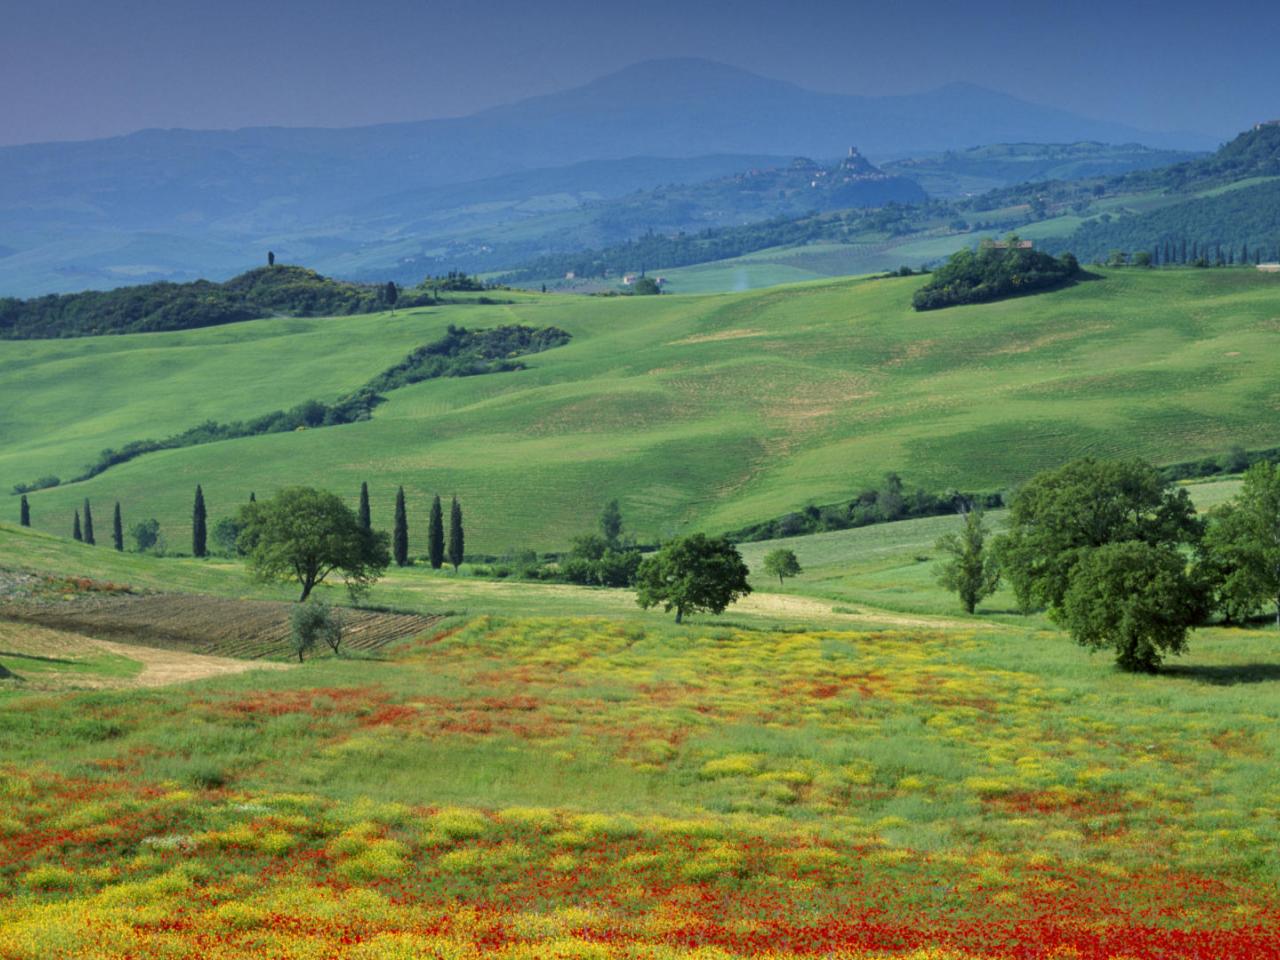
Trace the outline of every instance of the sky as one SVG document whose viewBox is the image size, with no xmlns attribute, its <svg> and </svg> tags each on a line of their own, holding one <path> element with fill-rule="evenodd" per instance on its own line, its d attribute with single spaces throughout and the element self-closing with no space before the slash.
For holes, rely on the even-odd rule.
<svg viewBox="0 0 1280 960">
<path fill-rule="evenodd" d="M 1224 138 L 1260 119 L 1280 116 L 1280 68 L 1275 53 L 1280 3 L 1239 0 L 1220 6 L 1203 0 L 1036 2 L 928 0 L 865 3 L 860 0 L 651 0 L 622 4 L 581 0 L 128 0 L 0 0 L 0 144 L 104 137 L 152 127 L 347 126 L 458 115 L 577 85 L 636 61 L 670 57 L 706 57 L 821 91 L 870 95 L 917 92 L 960 79 L 1087 115 L 1149 130 L 1198 132 Z"/>
</svg>

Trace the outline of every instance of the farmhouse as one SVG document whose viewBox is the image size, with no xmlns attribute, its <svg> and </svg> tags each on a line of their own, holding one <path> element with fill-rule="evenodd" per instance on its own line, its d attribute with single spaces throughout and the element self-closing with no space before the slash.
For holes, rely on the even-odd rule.
<svg viewBox="0 0 1280 960">
<path fill-rule="evenodd" d="M 1272 263 L 1261 263 L 1257 265 L 1257 270 L 1268 273 L 1280 273 L 1280 263 Z"/>
</svg>

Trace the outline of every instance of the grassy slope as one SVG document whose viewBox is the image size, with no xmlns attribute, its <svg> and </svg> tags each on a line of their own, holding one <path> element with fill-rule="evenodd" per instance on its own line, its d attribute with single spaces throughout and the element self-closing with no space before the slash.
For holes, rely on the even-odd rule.
<svg viewBox="0 0 1280 960">
<path fill-rule="evenodd" d="M 452 322 L 477 327 L 516 321 L 569 328 L 575 342 L 530 360 L 531 370 L 510 374 L 421 384 L 395 393 L 370 423 L 236 441 L 147 456 L 85 483 L 31 496 L 36 526 L 65 535 L 80 499 L 92 496 L 100 538 L 106 534 L 112 500 L 121 500 L 127 521 L 156 515 L 175 549 L 185 549 L 191 490 L 202 482 L 215 521 L 256 490 L 260 496 L 282 483 L 311 482 L 354 496 L 362 479 L 371 481 L 375 522 L 387 526 L 396 484 L 410 493 L 413 550 L 421 551 L 429 493 L 459 493 L 468 511 L 468 547 L 485 553 L 526 545 L 552 549 L 588 526 L 607 497 L 620 497 L 630 528 L 646 539 L 693 527 L 720 530 L 814 502 L 835 501 L 893 468 L 925 487 L 999 488 L 1078 454 L 1136 454 L 1167 462 L 1280 442 L 1271 411 L 1280 400 L 1270 346 L 1279 289 L 1272 278 L 1245 272 L 1116 273 L 1065 291 L 1001 303 L 916 315 L 907 305 L 918 279 L 824 282 L 736 295 L 626 299 L 534 297 L 513 306 L 466 306 L 333 321 L 265 321 L 194 333 L 33 344 L 0 344 L 0 407 L 7 410 L 0 487 L 86 462 L 103 446 L 166 432 L 204 418 L 252 415 L 308 396 L 333 397 Z M 57 413 L 96 407 L 92 430 Z M 121 376 L 121 354 L 135 364 Z"/>
</svg>

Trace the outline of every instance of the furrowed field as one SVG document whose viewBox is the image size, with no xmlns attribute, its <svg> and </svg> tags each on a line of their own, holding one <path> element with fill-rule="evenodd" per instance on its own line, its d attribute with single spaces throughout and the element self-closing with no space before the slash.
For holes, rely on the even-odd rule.
<svg viewBox="0 0 1280 960">
<path fill-rule="evenodd" d="M 100 527 L 118 500 L 127 524 L 157 517 L 172 550 L 186 550 L 192 492 L 202 483 L 212 521 L 231 514 L 254 491 L 261 497 L 290 482 L 321 485 L 351 499 L 369 481 L 375 525 L 389 528 L 395 487 L 404 483 L 409 498 L 411 551 L 424 551 L 425 513 L 431 493 L 459 494 L 468 516 L 468 547 L 478 553 L 564 548 L 611 497 L 619 498 L 630 529 L 645 542 L 691 529 L 717 532 L 851 496 L 895 469 L 911 487 L 999 490 L 1077 455 L 1143 456 L 1159 463 L 1219 456 L 1236 444 L 1252 449 L 1278 445 L 1276 337 L 1280 281 L 1251 271 L 1111 271 L 1068 290 L 917 315 L 909 303 L 920 278 L 829 281 L 733 295 L 600 298 L 514 294 L 513 305 L 458 305 L 369 316 L 311 320 L 272 319 L 184 333 L 0 343 L 0 490 L 50 474 L 70 479 L 106 447 L 169 435 L 205 421 L 249 418 L 311 399 L 330 402 L 456 324 L 474 329 L 515 322 L 568 329 L 573 342 L 527 359 L 527 371 L 425 382 L 392 392 L 368 422 L 236 440 L 143 456 L 88 481 L 30 495 L 35 527 L 66 536 L 76 507 L 90 497 Z M 18 517 L 15 497 L 4 520 Z"/>
<path fill-rule="evenodd" d="M 283 652 L 250 671 L 145 687 L 152 647 L 115 646 L 115 660 L 26 626 L 0 623 L 0 660 L 26 683 L 0 682 L 0 957 L 577 958 L 890 957 L 1263 958 L 1280 956 L 1278 733 L 1280 684 L 1274 629 L 1205 629 L 1192 638 L 1192 652 L 1155 677 L 1118 674 L 1106 655 L 1089 656 L 1039 618 L 965 618 L 925 576 L 912 583 L 913 603 L 895 603 L 876 582 L 888 569 L 914 570 L 937 521 L 925 519 L 796 541 L 818 573 L 806 596 L 759 594 L 727 615 L 676 627 L 658 614 L 628 613 L 630 593 L 544 585 L 493 585 L 400 570 L 372 598 L 437 611 L 444 597 L 465 598 L 472 610 L 376 651 L 285 666 Z M 172 580 L 226 595 L 251 589 L 232 565 L 124 556 L 10 528 L 0 529 L 5 558 L 25 557 L 45 603 L 79 604 L 75 591 Z M 484 615 L 490 585 L 513 591 L 499 608 L 548 613 Z M 89 572 L 95 580 L 57 580 L 52 570 Z M 882 606 L 845 607 L 868 594 Z"/>
</svg>

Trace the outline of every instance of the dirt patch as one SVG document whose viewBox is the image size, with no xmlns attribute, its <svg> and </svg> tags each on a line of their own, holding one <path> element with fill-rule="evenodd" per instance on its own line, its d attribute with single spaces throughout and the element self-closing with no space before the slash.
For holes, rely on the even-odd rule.
<svg viewBox="0 0 1280 960">
<path fill-rule="evenodd" d="M 696 344 L 766 336 L 766 331 L 747 329 L 731 329 L 714 333 L 694 335 L 678 340 L 672 341 L 667 345 L 691 345 Z"/>
<path fill-rule="evenodd" d="M 248 659 L 289 655 L 291 604 L 194 595 L 157 594 L 153 595 L 107 596 L 53 604 L 11 604 L 0 607 L 0 618 L 35 624 L 90 637 L 210 656 Z M 344 609 L 344 648 L 372 651 L 427 630 L 442 618 Z"/>
<path fill-rule="evenodd" d="M 8 660 L 12 673 L 20 677 L 23 689 L 34 690 L 99 689 L 161 686 L 238 673 L 254 669 L 289 669 L 289 664 L 248 661 L 108 641 L 26 623 L 0 622 L 0 660 Z"/>
<path fill-rule="evenodd" d="M 973 627 L 972 623 L 929 616 L 916 616 L 875 609 L 840 605 L 840 612 L 835 611 L 832 602 L 794 595 L 755 592 L 737 602 L 730 610 L 782 618 L 832 620 L 911 628 Z"/>
</svg>

